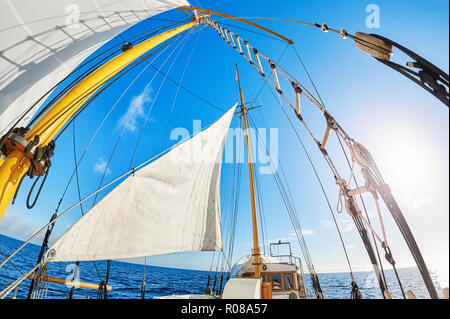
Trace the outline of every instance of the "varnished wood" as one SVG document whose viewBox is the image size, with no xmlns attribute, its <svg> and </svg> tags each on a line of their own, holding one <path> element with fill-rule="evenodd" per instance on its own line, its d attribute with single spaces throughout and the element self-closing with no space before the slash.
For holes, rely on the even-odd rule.
<svg viewBox="0 0 450 319">
<path fill-rule="evenodd" d="M 246 146 L 250 186 L 251 203 L 252 215 L 253 239 L 254 248 L 253 251 L 255 271 L 255 278 L 261 278 L 260 265 L 260 253 L 258 237 L 257 223 L 256 206 L 254 185 L 253 172 L 252 158 L 251 153 L 250 141 L 248 129 L 247 114 L 247 109 L 245 108 L 245 104 L 241 87 L 239 73 L 237 63 L 236 66 L 237 77 L 240 95 L 241 105 L 241 109 L 243 116 L 245 132 Z"/>
<path fill-rule="evenodd" d="M 85 282 L 77 281 L 72 281 L 60 278 L 48 276 L 47 278 L 46 276 L 46 281 L 49 282 L 68 286 L 75 287 L 91 289 L 95 289 L 97 290 L 99 289 L 99 285 L 97 284 Z M 36 280 L 36 274 L 33 273 L 26 277 L 29 279 Z M 112 289 L 111 285 L 107 285 L 106 288 L 109 291 L 113 290 Z"/>
</svg>

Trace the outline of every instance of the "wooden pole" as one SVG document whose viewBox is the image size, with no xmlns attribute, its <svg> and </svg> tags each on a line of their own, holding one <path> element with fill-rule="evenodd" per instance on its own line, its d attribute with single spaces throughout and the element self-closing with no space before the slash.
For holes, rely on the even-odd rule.
<svg viewBox="0 0 450 319">
<path fill-rule="evenodd" d="M 242 91 L 240 81 L 239 73 L 237 63 L 236 66 L 237 77 L 240 95 L 241 105 L 240 105 L 243 116 L 244 122 L 247 156 L 250 186 L 251 203 L 252 213 L 253 239 L 254 248 L 253 252 L 255 271 L 255 278 L 261 278 L 260 267 L 260 252 L 258 238 L 257 221 L 256 210 L 255 197 L 252 160 L 248 128 L 247 115 L 247 110 L 244 105 L 245 105 Z"/>
<path fill-rule="evenodd" d="M 85 282 L 77 281 L 73 281 L 55 277 L 48 276 L 47 279 L 48 282 L 64 285 L 74 287 L 85 288 L 98 290 L 99 289 L 99 285 L 97 284 Z M 27 278 L 32 280 L 36 280 L 36 274 L 32 274 L 28 275 Z M 107 285 L 106 288 L 109 291 L 113 290 L 112 289 L 111 285 Z"/>
</svg>

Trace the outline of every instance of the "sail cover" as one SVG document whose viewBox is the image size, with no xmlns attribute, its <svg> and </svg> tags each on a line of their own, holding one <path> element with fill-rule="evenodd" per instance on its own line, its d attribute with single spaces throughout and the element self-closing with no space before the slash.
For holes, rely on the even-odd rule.
<svg viewBox="0 0 450 319">
<path fill-rule="evenodd" d="M 228 131 L 236 106 L 234 106 L 216 122 L 187 141 L 178 145 L 167 153 L 127 178 L 106 196 L 57 240 L 47 253 L 47 260 L 52 261 L 82 261 L 130 258 L 186 251 L 207 251 L 220 250 L 222 246 L 220 215 L 220 175 L 223 150 Z"/>
<path fill-rule="evenodd" d="M 87 57 L 103 44 L 132 25 L 151 16 L 189 3 L 185 0 L 44 0 L 35 1 L 25 0 L 0 0 L 0 137 L 5 134 L 23 113 L 30 107 L 46 92 L 56 85 Z M 25 126 L 43 101 L 40 101 L 17 126 Z"/>
</svg>

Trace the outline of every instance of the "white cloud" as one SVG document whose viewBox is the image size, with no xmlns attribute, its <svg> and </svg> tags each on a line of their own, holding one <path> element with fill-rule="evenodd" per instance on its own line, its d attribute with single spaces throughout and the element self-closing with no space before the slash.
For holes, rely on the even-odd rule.
<svg viewBox="0 0 450 319">
<path fill-rule="evenodd" d="M 356 227 L 353 221 L 349 218 L 341 218 L 337 220 L 338 225 L 341 232 L 342 233 L 348 232 L 354 230 Z M 330 220 L 322 220 L 320 222 L 322 229 L 331 229 L 331 228 L 335 229 L 336 227 L 334 222 Z"/>
<path fill-rule="evenodd" d="M 413 195 L 412 193 L 408 193 L 404 195 L 404 199 L 403 200 L 408 210 L 414 211 L 419 209 L 429 204 L 433 201 L 433 197 L 430 195 L 425 195 L 427 194 L 421 195 Z"/>
<path fill-rule="evenodd" d="M 111 174 L 111 171 L 109 167 L 107 169 L 106 168 L 106 166 L 107 168 L 107 163 L 101 156 L 94 165 L 94 172 L 102 173 L 103 175 L 104 171 L 105 173 L 107 175 Z M 106 173 L 105 170 L 105 168 L 107 170 L 106 171 Z"/>
<path fill-rule="evenodd" d="M 347 219 L 346 222 L 342 223 L 345 224 L 340 227 L 341 228 L 341 232 L 343 233 L 351 231 L 356 228 L 356 226 L 353 221 L 349 221 Z"/>
<path fill-rule="evenodd" d="M 139 118 L 145 117 L 144 107 L 145 103 L 151 102 L 152 100 L 150 96 L 151 89 L 144 90 L 139 96 L 134 96 L 126 112 L 118 121 L 117 125 L 128 130 L 132 132 L 136 131 L 137 127 L 137 122 Z"/>
<path fill-rule="evenodd" d="M 329 228 L 335 227 L 333 222 L 330 220 L 321 220 L 320 222 L 322 230 L 323 229 L 331 229 Z"/>
<path fill-rule="evenodd" d="M 291 231 L 287 236 L 275 239 L 276 240 L 266 240 L 267 244 L 274 243 L 279 241 L 284 242 L 288 242 L 297 241 L 297 237 L 294 231 Z M 302 229 L 302 232 L 303 236 L 312 236 L 315 234 L 314 230 L 310 229 Z"/>
<path fill-rule="evenodd" d="M 315 234 L 314 230 L 310 229 L 303 229 L 302 232 L 304 236 L 310 236 Z"/>
<path fill-rule="evenodd" d="M 21 240 L 27 240 L 41 228 L 36 225 L 26 221 L 20 216 L 11 215 L 7 211 L 0 221 L 0 233 L 5 235 L 11 237 Z M 32 241 L 39 244 L 42 242 L 43 234 L 42 232 L 37 238 Z"/>
</svg>

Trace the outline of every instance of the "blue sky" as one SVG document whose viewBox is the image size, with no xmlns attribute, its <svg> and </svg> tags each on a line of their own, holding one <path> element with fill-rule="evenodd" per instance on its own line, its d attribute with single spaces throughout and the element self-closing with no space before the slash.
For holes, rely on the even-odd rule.
<svg viewBox="0 0 450 319">
<path fill-rule="evenodd" d="M 371 151 L 413 231 L 430 268 L 436 269 L 448 284 L 449 209 L 448 192 L 448 108 L 420 87 L 357 49 L 350 39 L 343 40 L 333 33 L 323 33 L 318 29 L 290 23 L 264 20 L 253 20 L 292 39 L 308 69 L 328 109 L 346 131 Z M 344 28 L 351 33 L 359 31 L 383 35 L 418 53 L 448 73 L 448 1 L 296 1 L 292 0 L 276 1 L 199 1 L 201 7 L 242 17 L 274 17 L 326 24 L 337 29 Z M 100 122 L 128 85 L 142 72 L 142 76 L 129 89 L 106 122 L 80 166 L 80 184 L 83 198 L 96 189 L 117 137 L 125 130 L 103 181 L 110 181 L 128 170 L 133 149 L 149 109 L 154 103 L 132 164 L 137 165 L 160 152 L 177 85 L 167 80 L 155 98 L 164 77 L 159 75 L 150 83 L 155 74 L 153 69 L 142 65 L 111 86 L 76 120 L 76 148 L 78 158 Z M 238 61 L 246 100 L 251 102 L 263 84 L 261 78 L 249 64 L 234 51 L 210 28 L 206 28 L 179 45 L 181 51 L 172 66 L 177 50 L 162 68 L 174 79 L 180 81 L 192 49 L 193 53 L 181 84 L 223 110 L 217 109 L 180 89 L 167 131 L 183 126 L 192 132 L 193 120 L 200 119 L 204 127 L 219 117 L 238 100 L 234 64 Z M 313 173 L 293 131 L 271 93 L 265 87 L 254 103 L 263 107 L 251 112 L 257 127 L 278 128 L 278 160 L 285 170 L 313 262 L 318 272 L 347 271 L 345 258 L 329 212 Z M 24 183 L 14 206 L 10 206 L 0 224 L 0 232 L 23 240 L 37 228 L 47 223 L 73 170 L 72 128 L 69 128 L 58 142 L 51 172 L 37 205 L 30 212 L 24 205 L 30 184 L 28 180 Z M 267 230 L 267 240 L 287 239 L 295 246 L 294 251 L 299 252 L 291 224 L 271 175 L 260 175 Z M 252 239 L 247 171 L 244 165 L 234 260 L 250 253 Z M 371 269 L 370 263 L 358 234 L 345 211 L 337 218 L 355 270 Z M 278 59 L 286 47 L 285 43 L 247 31 L 251 27 L 217 17 L 216 21 L 226 23 L 228 28 L 246 39 L 267 56 Z M 210 269 L 211 253 L 187 253 L 148 257 L 149 264 L 183 268 Z M 334 207 L 337 203 L 338 189 L 321 155 L 292 114 L 288 112 L 310 153 Z M 413 261 L 401 236 L 388 212 L 384 210 L 384 218 L 393 253 L 399 266 L 413 266 Z M 312 87 L 292 48 L 288 48 L 279 63 L 312 92 Z M 319 137 L 324 133 L 323 120 L 311 104 L 304 103 L 304 116 Z M 365 24 L 368 4 L 377 4 L 380 9 L 380 29 L 370 29 Z M 55 226 L 54 240 L 81 216 L 77 208 Z M 121 37 L 126 38 L 164 23 L 151 19 L 125 32 Z M 329 152 L 337 155 L 337 164 L 348 177 L 348 169 L 336 140 L 332 138 L 329 143 Z M 223 164 L 222 199 L 226 201 L 230 187 L 232 164 Z M 72 183 L 60 208 L 65 209 L 78 201 L 76 184 Z M 158 18 L 183 19 L 183 12 L 167 12 Z M 168 55 L 164 54 L 154 62 L 160 67 Z M 135 109 L 135 115 L 130 123 L 123 120 Z M 403 63 L 407 60 L 398 52 L 394 57 Z M 166 137 L 164 148 L 176 143 Z M 93 202 L 89 201 L 83 207 L 86 211 Z M 231 126 L 238 126 L 237 116 Z"/>
</svg>

